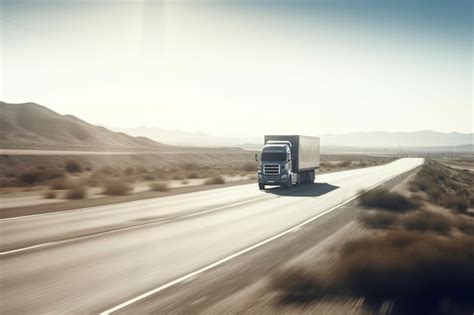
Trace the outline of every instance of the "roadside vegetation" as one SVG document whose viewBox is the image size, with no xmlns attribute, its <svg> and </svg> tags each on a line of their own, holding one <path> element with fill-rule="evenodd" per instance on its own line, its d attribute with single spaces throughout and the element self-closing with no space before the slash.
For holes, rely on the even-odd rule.
<svg viewBox="0 0 474 315">
<path fill-rule="evenodd" d="M 218 175 L 215 175 L 207 179 L 204 183 L 206 185 L 212 185 L 221 184 L 225 184 L 225 180 L 222 176 Z"/>
<path fill-rule="evenodd" d="M 43 198 L 52 199 L 52 191 L 56 192 L 54 198 L 68 200 L 73 195 L 81 195 L 68 192 L 80 186 L 86 191 L 81 198 L 87 198 L 104 195 L 111 196 L 130 195 L 145 191 L 165 191 L 178 186 L 211 185 L 222 185 L 234 181 L 256 181 L 257 177 L 258 163 L 254 159 L 254 153 L 249 151 L 223 151 L 227 153 L 210 153 L 204 152 L 197 154 L 192 153 L 143 155 L 80 156 L 0 156 L 0 189 L 8 193 L 15 191 L 25 191 L 42 196 Z M 333 171 L 378 165 L 393 161 L 393 157 L 354 155 L 322 155 L 321 171 Z"/>
<path fill-rule="evenodd" d="M 155 183 L 150 183 L 149 187 L 151 191 L 168 191 L 169 189 L 168 185 L 166 183 L 154 182 Z"/>
<path fill-rule="evenodd" d="M 348 241 L 336 248 L 336 256 L 329 266 L 315 266 L 304 269 L 294 267 L 277 274 L 271 279 L 271 287 L 279 296 L 278 300 L 283 305 L 291 304 L 306 305 L 329 299 L 362 299 L 367 312 L 398 314 L 469 314 L 474 308 L 474 300 L 471 295 L 474 290 L 474 236 L 473 185 L 474 173 L 464 170 L 454 169 L 428 159 L 408 185 L 406 195 L 386 190 L 374 190 L 362 195 L 359 202 L 363 210 L 359 220 L 363 229 L 368 229 L 371 233 L 363 233 L 361 237 Z"/>
</svg>

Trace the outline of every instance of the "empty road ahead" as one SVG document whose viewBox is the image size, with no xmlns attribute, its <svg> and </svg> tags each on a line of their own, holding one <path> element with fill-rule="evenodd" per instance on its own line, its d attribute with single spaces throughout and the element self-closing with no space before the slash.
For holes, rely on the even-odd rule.
<svg viewBox="0 0 474 315">
<path fill-rule="evenodd" d="M 174 284 L 194 278 L 205 271 L 259 246 L 278 241 L 300 224 L 318 217 L 353 198 L 362 190 L 371 188 L 390 178 L 408 171 L 422 164 L 423 159 L 401 159 L 386 165 L 327 174 L 317 176 L 316 184 L 296 187 L 290 190 L 272 189 L 265 191 L 259 191 L 256 184 L 231 187 L 105 206 L 25 217 L 0 220 L 1 312 L 22 314 L 35 313 L 90 313 L 123 311 L 144 298 L 161 292 Z"/>
</svg>

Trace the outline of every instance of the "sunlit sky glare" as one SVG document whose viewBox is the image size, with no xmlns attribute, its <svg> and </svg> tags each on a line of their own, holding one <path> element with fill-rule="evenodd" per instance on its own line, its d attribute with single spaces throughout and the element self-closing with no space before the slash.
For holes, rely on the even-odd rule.
<svg viewBox="0 0 474 315">
<path fill-rule="evenodd" d="M 74 1 L 7 1 L 3 0 L 0 13 L 1 31 L 1 100 L 9 102 L 37 102 L 63 114 L 72 114 L 93 123 L 118 127 L 150 126 L 227 135 L 258 135 L 268 133 L 290 133 L 313 134 L 382 130 L 393 131 L 435 130 L 473 132 L 473 85 L 473 1 L 356 1 L 213 1 Z"/>
</svg>

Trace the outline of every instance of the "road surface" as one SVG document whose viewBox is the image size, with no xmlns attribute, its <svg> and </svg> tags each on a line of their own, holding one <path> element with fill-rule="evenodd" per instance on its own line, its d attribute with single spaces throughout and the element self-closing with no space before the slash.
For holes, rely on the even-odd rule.
<svg viewBox="0 0 474 315">
<path fill-rule="evenodd" d="M 386 165 L 321 175 L 317 177 L 316 184 L 295 187 L 288 191 L 277 188 L 259 192 L 256 184 L 245 185 L 133 202 L 46 214 L 0 220 L 1 304 L 1 313 L 111 313 L 125 311 L 134 305 L 177 284 L 192 280 L 207 271 L 273 242 L 278 242 L 305 224 L 318 219 L 354 198 L 361 190 L 370 189 L 387 180 L 422 165 L 423 159 L 399 159 Z"/>
</svg>

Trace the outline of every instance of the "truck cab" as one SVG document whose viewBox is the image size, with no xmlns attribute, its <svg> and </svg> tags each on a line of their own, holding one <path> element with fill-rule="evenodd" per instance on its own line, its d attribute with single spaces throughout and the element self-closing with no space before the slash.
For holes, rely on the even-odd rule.
<svg viewBox="0 0 474 315">
<path fill-rule="evenodd" d="M 259 170 L 258 172 L 259 188 L 264 189 L 266 184 L 273 185 L 278 185 L 290 188 L 293 184 L 292 175 L 292 164 L 291 162 L 292 158 L 291 143 L 287 141 L 269 141 L 263 148 L 261 153 Z"/>
</svg>

